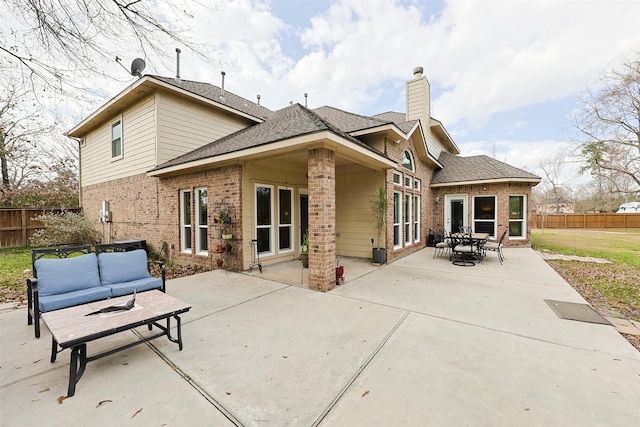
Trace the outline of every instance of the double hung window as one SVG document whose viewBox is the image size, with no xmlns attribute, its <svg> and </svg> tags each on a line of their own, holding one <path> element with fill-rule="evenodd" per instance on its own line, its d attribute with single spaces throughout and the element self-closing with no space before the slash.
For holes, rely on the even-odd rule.
<svg viewBox="0 0 640 427">
<path fill-rule="evenodd" d="M 208 229 L 207 206 L 207 188 L 198 188 L 195 190 L 196 194 L 196 204 L 195 208 L 196 218 L 196 252 L 200 254 L 208 254 Z"/>
<path fill-rule="evenodd" d="M 191 252 L 192 248 L 191 219 L 191 190 L 181 190 L 180 193 L 180 242 L 181 252 Z"/>
<path fill-rule="evenodd" d="M 122 157 L 122 118 L 119 118 L 111 123 L 111 155 L 112 159 L 117 159 Z"/>
<path fill-rule="evenodd" d="M 525 238 L 526 223 L 525 225 L 526 201 L 524 195 L 509 196 L 509 238 Z"/>
</svg>

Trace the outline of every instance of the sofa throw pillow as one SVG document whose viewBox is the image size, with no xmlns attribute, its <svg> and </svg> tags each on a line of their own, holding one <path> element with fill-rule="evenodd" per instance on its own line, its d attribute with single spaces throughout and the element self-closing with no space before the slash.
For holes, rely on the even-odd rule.
<svg viewBox="0 0 640 427">
<path fill-rule="evenodd" d="M 75 257 L 59 259 L 57 258 L 42 258 L 35 261 L 35 266 L 38 282 L 39 295 L 45 296 L 65 293 L 97 286 L 100 286 L 100 279 L 97 258 L 95 253 L 91 253 Z"/>
<path fill-rule="evenodd" d="M 98 262 L 100 269 L 100 277 L 103 285 L 110 285 L 150 277 L 147 265 L 147 253 L 143 248 L 129 252 L 103 252 L 98 255 Z"/>
</svg>

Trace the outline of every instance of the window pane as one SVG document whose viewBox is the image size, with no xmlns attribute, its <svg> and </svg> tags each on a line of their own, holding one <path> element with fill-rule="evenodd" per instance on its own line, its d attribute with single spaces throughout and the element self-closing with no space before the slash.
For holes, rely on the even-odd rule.
<svg viewBox="0 0 640 427">
<path fill-rule="evenodd" d="M 291 227 L 280 227 L 279 230 L 279 249 L 283 250 L 286 249 L 291 249 Z"/>
<path fill-rule="evenodd" d="M 495 219 L 495 196 L 491 196 L 487 197 L 475 197 L 474 218 L 477 219 Z"/>
<path fill-rule="evenodd" d="M 185 228 L 184 226 L 184 248 L 182 248 L 186 250 L 192 248 L 191 235 L 191 228 L 190 226 L 186 226 Z"/>
<path fill-rule="evenodd" d="M 287 189 L 279 189 L 279 203 L 280 207 L 279 218 L 279 222 L 282 226 L 282 224 L 292 224 L 292 191 Z"/>
<path fill-rule="evenodd" d="M 402 166 L 409 170 L 413 171 L 413 165 L 412 160 L 410 154 L 406 151 L 405 150 L 402 161 Z"/>
<path fill-rule="evenodd" d="M 203 190 L 199 190 L 199 202 L 198 223 L 200 225 L 207 225 L 207 190 L 205 189 Z"/>
<path fill-rule="evenodd" d="M 208 249 L 208 244 L 207 231 L 208 231 L 206 227 L 198 229 L 199 233 L 199 246 L 198 250 L 201 251 L 207 251 Z"/>
<path fill-rule="evenodd" d="M 122 147 L 121 143 L 122 139 L 122 132 L 121 121 L 118 121 L 114 123 L 113 122 L 111 131 L 112 133 L 111 137 L 112 143 L 112 157 L 117 157 L 121 155 L 122 151 L 121 149 Z"/>
<path fill-rule="evenodd" d="M 524 196 L 509 196 L 509 219 L 524 219 Z"/>
<path fill-rule="evenodd" d="M 184 192 L 183 195 L 183 224 L 186 225 L 190 225 L 191 223 L 191 203 L 190 201 L 191 197 L 191 193 L 189 192 Z"/>
<path fill-rule="evenodd" d="M 509 224 L 509 235 L 513 237 L 522 237 L 523 235 L 523 229 L 522 231 L 523 222 L 519 221 L 510 221 Z"/>
<path fill-rule="evenodd" d="M 394 219 L 394 246 L 401 246 L 401 223 L 400 225 L 401 217 L 401 201 L 402 201 L 400 193 L 394 193 L 394 207 L 393 211 Z"/>
<path fill-rule="evenodd" d="M 256 190 L 257 220 L 257 225 L 271 225 L 271 188 L 267 187 L 257 187 Z"/>
<path fill-rule="evenodd" d="M 258 245 L 257 245 L 259 253 L 266 253 L 270 252 L 270 228 L 260 228 L 256 230 L 257 235 Z"/>
<path fill-rule="evenodd" d="M 494 229 L 494 221 L 476 221 L 474 224 L 474 231 L 477 233 L 488 233 L 489 235 L 493 235 Z"/>
</svg>

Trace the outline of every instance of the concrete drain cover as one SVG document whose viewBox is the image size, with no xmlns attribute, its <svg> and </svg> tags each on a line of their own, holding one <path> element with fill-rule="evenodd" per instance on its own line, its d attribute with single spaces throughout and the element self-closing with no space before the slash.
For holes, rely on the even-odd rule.
<svg viewBox="0 0 640 427">
<path fill-rule="evenodd" d="M 579 321 L 600 324 L 610 325 L 612 324 L 599 314 L 588 304 L 575 303 L 545 299 L 544 300 L 555 313 L 559 317 L 563 319 Z"/>
</svg>

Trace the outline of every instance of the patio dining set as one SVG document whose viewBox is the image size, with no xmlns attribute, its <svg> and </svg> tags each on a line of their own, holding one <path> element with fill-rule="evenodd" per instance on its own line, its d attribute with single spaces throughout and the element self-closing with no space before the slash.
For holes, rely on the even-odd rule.
<svg viewBox="0 0 640 427">
<path fill-rule="evenodd" d="M 458 232 L 454 233 L 449 233 L 445 228 L 439 229 L 434 234 L 442 236 L 442 240 L 435 244 L 434 258 L 448 252 L 449 259 L 454 265 L 467 267 L 476 265 L 476 262 L 482 262 L 488 251 L 493 251 L 497 253 L 501 265 L 505 259 L 502 250 L 504 240 L 508 232 L 508 228 L 504 230 L 498 242 L 489 241 L 489 233 L 474 233 L 470 228 L 465 226 L 460 228 Z"/>
</svg>

